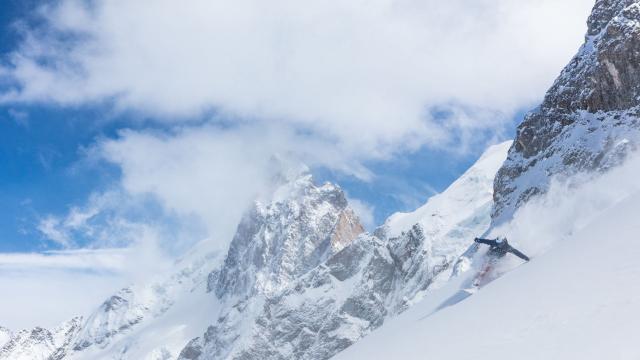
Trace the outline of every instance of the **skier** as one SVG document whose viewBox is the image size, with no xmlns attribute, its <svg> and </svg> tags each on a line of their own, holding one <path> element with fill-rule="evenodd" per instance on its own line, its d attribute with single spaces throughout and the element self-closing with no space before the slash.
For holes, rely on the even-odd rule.
<svg viewBox="0 0 640 360">
<path fill-rule="evenodd" d="M 509 245 L 506 238 L 497 238 L 493 240 L 489 239 L 476 238 L 473 240 L 477 243 L 485 244 L 490 246 L 488 253 L 489 256 L 498 259 L 503 257 L 509 252 L 517 256 L 526 261 L 530 260 L 526 255 Z"/>
<path fill-rule="evenodd" d="M 496 264 L 499 259 L 503 257 L 509 252 L 517 256 L 526 261 L 531 259 L 518 250 L 509 245 L 506 238 L 486 239 L 480 238 L 476 238 L 473 240 L 477 243 L 489 245 L 490 249 L 487 253 L 488 257 L 481 271 L 478 273 L 473 282 L 473 286 L 477 288 L 481 287 L 489 281 L 489 274 Z"/>
</svg>

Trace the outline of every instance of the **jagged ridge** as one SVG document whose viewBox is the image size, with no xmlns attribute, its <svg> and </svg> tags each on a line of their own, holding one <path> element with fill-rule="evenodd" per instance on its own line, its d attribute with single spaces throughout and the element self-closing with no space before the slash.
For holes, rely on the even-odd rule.
<svg viewBox="0 0 640 360">
<path fill-rule="evenodd" d="M 629 152 L 636 149 L 640 136 L 640 25 L 640 5 L 637 0 L 598 0 L 588 21 L 588 32 L 584 43 L 578 53 L 566 67 L 547 93 L 543 102 L 538 108 L 528 114 L 518 128 L 516 138 L 505 163 L 496 176 L 494 198 L 493 222 L 497 225 L 509 220 L 516 209 L 533 196 L 545 192 L 553 176 L 569 176 L 579 172 L 592 171 L 602 172 L 621 163 Z"/>
</svg>

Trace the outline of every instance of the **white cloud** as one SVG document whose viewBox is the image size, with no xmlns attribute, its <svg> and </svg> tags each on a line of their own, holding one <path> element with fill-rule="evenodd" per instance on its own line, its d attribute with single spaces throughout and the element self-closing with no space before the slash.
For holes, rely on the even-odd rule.
<svg viewBox="0 0 640 360">
<path fill-rule="evenodd" d="M 91 250 L 78 250 L 53 251 L 42 253 L 0 253 L 0 268 L 3 271 L 11 271 L 16 272 L 29 271 L 35 268 L 42 270 L 63 270 L 92 271 L 102 273 L 117 273 L 125 268 L 125 258 L 129 250 L 121 249 L 113 249 Z"/>
<path fill-rule="evenodd" d="M 127 250 L 89 250 L 78 251 L 53 252 L 44 254 L 0 253 L 0 288 L 4 289 L 5 296 L 0 297 L 0 325 L 15 330 L 37 326 L 52 327 L 75 316 L 87 314 L 116 290 L 131 281 L 127 273 L 129 255 Z"/>
<path fill-rule="evenodd" d="M 368 159 L 390 159 L 397 153 L 426 145 L 445 146 L 458 153 L 493 139 L 515 110 L 537 99 L 580 43 L 591 0 L 551 1 L 468 0 L 438 1 L 389 0 L 359 1 L 307 1 L 276 0 L 267 4 L 256 0 L 223 1 L 193 0 L 186 5 L 164 0 L 90 2 L 81 0 L 63 0 L 39 8 L 45 22 L 35 27 L 22 24 L 24 40 L 0 68 L 0 76 L 10 85 L 0 95 L 4 102 L 49 102 L 72 105 L 107 101 L 122 110 L 132 110 L 172 124 L 169 131 L 123 131 L 116 139 L 100 141 L 91 154 L 115 164 L 122 169 L 122 181 L 113 193 L 96 194 L 83 208 L 73 208 L 65 217 L 46 217 L 40 224 L 40 232 L 63 247 L 79 247 L 78 237 L 91 238 L 94 246 L 129 245 L 138 226 L 153 228 L 179 217 L 174 224 L 188 222 L 190 227 L 202 226 L 222 247 L 229 241 L 242 211 L 270 180 L 269 158 L 276 153 L 315 166 L 325 166 L 367 181 L 377 175 L 361 164 Z M 155 224 L 143 219 L 132 220 L 136 213 L 148 213 L 148 195 L 163 208 Z M 214 108 L 214 122 L 180 124 Z M 170 234 L 187 244 L 195 241 L 194 235 Z"/>
<path fill-rule="evenodd" d="M 110 100 L 120 109 L 139 111 L 167 121 L 189 118 L 212 108 L 224 116 L 302 127 L 345 144 L 349 149 L 373 154 L 402 148 L 411 149 L 424 144 L 441 146 L 460 133 L 473 134 L 475 130 L 500 127 L 515 110 L 536 102 L 582 41 L 587 14 L 594 0 L 453 0 L 449 1 L 377 0 L 364 2 L 355 0 L 265 1 L 255 0 L 194 0 L 179 4 L 170 0 L 102 1 L 63 0 L 40 10 L 46 25 L 25 28 L 24 41 L 8 59 L 8 64 L 0 72 L 13 86 L 0 95 L 4 102 L 40 101 L 74 105 Z M 430 116 L 429 108 L 446 105 L 456 109 L 471 109 L 471 117 L 454 113 L 448 121 Z M 491 116 L 476 116 L 476 112 L 489 112 Z"/>
<path fill-rule="evenodd" d="M 373 231 L 376 225 L 374 217 L 374 207 L 366 202 L 358 199 L 352 198 L 348 199 L 349 204 L 354 211 L 359 217 L 361 222 L 365 228 L 369 231 Z"/>
<path fill-rule="evenodd" d="M 67 215 L 61 217 L 49 216 L 41 221 L 39 228 L 43 235 L 64 248 L 73 249 L 40 253 L 0 253 L 0 286 L 9 296 L 0 297 L 0 325 L 15 329 L 29 328 L 35 326 L 52 327 L 77 315 L 86 315 L 119 289 L 130 284 L 143 283 L 170 270 L 176 259 L 174 252 L 180 253 L 186 247 L 200 239 L 190 232 L 184 219 L 174 223 L 169 218 L 153 214 L 144 202 L 137 197 L 114 192 L 93 195 L 85 206 L 72 208 Z M 131 215 L 129 211 L 138 213 L 138 217 Z"/>
<path fill-rule="evenodd" d="M 48 239 L 65 248 L 71 247 L 71 240 L 68 235 L 65 231 L 60 229 L 60 220 L 54 216 L 50 215 L 41 220 L 38 225 L 38 230 Z"/>
<path fill-rule="evenodd" d="M 276 173 L 286 170 L 282 162 L 304 163 L 310 166 L 330 166 L 363 179 L 369 179 L 371 175 L 357 160 L 343 153 L 329 143 L 281 128 L 267 127 L 250 125 L 225 129 L 210 125 L 182 127 L 169 132 L 123 131 L 117 139 L 103 141 L 95 146 L 93 154 L 117 165 L 122 171 L 121 187 L 123 193 L 133 197 L 152 196 L 167 212 L 185 219 L 197 219 L 197 223 L 204 226 L 207 236 L 224 248 L 232 237 L 242 215 L 256 197 L 268 190 Z M 273 161 L 274 154 L 281 159 L 280 163 Z"/>
</svg>

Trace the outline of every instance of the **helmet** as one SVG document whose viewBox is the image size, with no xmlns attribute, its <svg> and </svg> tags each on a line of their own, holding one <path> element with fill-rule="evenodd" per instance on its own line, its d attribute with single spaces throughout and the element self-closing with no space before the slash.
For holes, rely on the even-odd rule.
<svg viewBox="0 0 640 360">
<path fill-rule="evenodd" d="M 496 240 L 496 241 L 498 244 L 502 244 L 507 242 L 507 239 L 504 237 L 498 237 Z"/>
</svg>

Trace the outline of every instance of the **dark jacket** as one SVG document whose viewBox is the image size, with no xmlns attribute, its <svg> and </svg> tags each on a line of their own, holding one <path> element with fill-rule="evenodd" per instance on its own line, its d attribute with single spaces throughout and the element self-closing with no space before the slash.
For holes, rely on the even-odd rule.
<svg viewBox="0 0 640 360">
<path fill-rule="evenodd" d="M 500 258 L 504 256 L 509 252 L 517 256 L 526 261 L 530 260 L 526 255 L 509 245 L 506 239 L 499 241 L 496 239 L 488 239 L 476 238 L 473 240 L 477 243 L 485 244 L 490 246 L 488 253 L 488 255 L 493 257 Z"/>
</svg>

